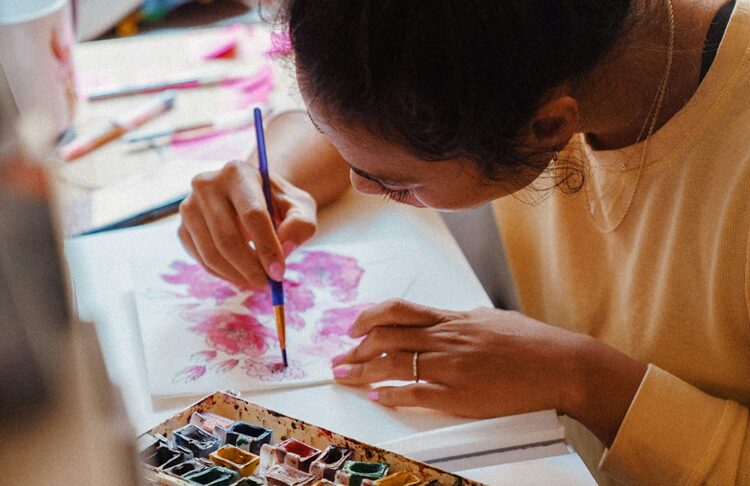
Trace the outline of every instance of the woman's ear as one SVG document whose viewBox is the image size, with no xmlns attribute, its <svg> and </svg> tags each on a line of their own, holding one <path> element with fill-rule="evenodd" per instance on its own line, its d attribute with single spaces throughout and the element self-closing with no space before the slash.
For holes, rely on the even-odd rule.
<svg viewBox="0 0 750 486">
<path fill-rule="evenodd" d="M 530 125 L 530 136 L 533 146 L 550 150 L 558 150 L 565 146 L 576 132 L 579 124 L 579 113 L 577 101 L 569 96 L 560 96 L 546 102 L 536 111 Z"/>
</svg>

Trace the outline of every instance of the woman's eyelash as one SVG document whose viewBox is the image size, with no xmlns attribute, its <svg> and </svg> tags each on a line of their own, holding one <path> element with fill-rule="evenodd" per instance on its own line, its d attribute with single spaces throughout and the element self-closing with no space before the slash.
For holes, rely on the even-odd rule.
<svg viewBox="0 0 750 486">
<path fill-rule="evenodd" d="M 410 191 L 406 190 L 398 190 L 390 189 L 384 186 L 380 186 L 380 194 L 386 198 L 395 202 L 399 203 L 403 203 L 408 199 L 410 195 Z"/>
</svg>

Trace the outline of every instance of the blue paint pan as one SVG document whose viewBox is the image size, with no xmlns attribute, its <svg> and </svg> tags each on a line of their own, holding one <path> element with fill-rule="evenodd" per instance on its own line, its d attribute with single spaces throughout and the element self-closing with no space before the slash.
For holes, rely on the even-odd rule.
<svg viewBox="0 0 750 486">
<path fill-rule="evenodd" d="M 239 421 L 231 425 L 228 430 L 226 436 L 226 444 L 234 445 L 253 454 L 259 455 L 262 444 L 270 444 L 272 436 L 272 430 L 249 424 L 245 422 Z"/>
<path fill-rule="evenodd" d="M 206 458 L 212 452 L 218 449 L 220 445 L 220 439 L 191 424 L 189 424 L 179 429 L 174 432 L 174 441 L 175 445 L 182 447 L 190 451 L 197 457 Z"/>
</svg>

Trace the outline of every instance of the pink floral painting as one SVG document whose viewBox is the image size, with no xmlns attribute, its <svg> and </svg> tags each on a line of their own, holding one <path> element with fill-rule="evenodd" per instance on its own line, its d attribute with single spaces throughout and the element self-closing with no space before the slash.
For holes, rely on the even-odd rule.
<svg viewBox="0 0 750 486">
<path fill-rule="evenodd" d="M 220 374 L 238 373 L 267 382 L 304 379 L 306 375 L 304 363 L 293 353 L 308 357 L 329 358 L 352 345 L 353 341 L 346 334 L 357 316 L 370 304 L 356 303 L 358 290 L 364 271 L 355 258 L 323 251 L 300 251 L 301 256 L 289 263 L 284 285 L 288 343 L 287 347 L 292 358 L 288 369 L 280 365 L 279 348 L 270 292 L 237 287 L 207 273 L 200 265 L 179 260 L 171 262 L 159 279 L 169 287 L 168 295 L 173 296 L 183 330 L 201 339 L 202 347 L 189 354 L 184 364 L 173 376 L 172 382 L 182 384 L 210 380 Z"/>
</svg>

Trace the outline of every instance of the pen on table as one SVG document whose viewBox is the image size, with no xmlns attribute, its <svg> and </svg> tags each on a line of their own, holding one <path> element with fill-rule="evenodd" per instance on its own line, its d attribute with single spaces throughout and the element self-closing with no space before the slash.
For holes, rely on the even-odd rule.
<svg viewBox="0 0 750 486">
<path fill-rule="evenodd" d="M 178 78 L 149 83 L 128 85 L 109 90 L 92 93 L 85 97 L 90 101 L 94 101 L 132 95 L 142 94 L 174 89 L 196 88 L 215 85 L 225 81 L 233 79 L 227 72 L 214 72 L 212 73 L 197 75 L 190 75 Z"/>
<path fill-rule="evenodd" d="M 268 167 L 268 163 L 266 151 L 261 111 L 259 108 L 255 108 L 253 112 L 257 142 L 257 148 L 259 160 L 259 169 L 261 176 L 264 196 L 269 214 L 275 229 L 276 226 Z M 285 336 L 285 322 L 284 299 L 283 283 L 282 282 L 269 279 L 275 316 L 277 329 L 284 367 L 288 367 Z"/>
<path fill-rule="evenodd" d="M 62 159 L 68 161 L 73 160 L 87 154 L 101 146 L 120 137 L 151 120 L 173 107 L 176 95 L 174 91 L 167 91 L 159 96 L 127 112 L 107 126 L 88 134 L 83 135 L 60 148 L 59 154 Z"/>
<path fill-rule="evenodd" d="M 234 130 L 248 126 L 252 124 L 252 115 L 245 110 L 240 111 L 218 116 L 212 120 L 180 126 L 163 130 L 147 132 L 140 131 L 127 134 L 122 139 L 130 143 L 144 142 L 166 137 L 174 138 L 177 135 L 192 132 Z"/>
<path fill-rule="evenodd" d="M 180 203 L 187 197 L 187 193 L 176 198 L 170 200 L 158 206 L 118 221 L 96 228 L 79 233 L 73 236 L 84 236 L 120 229 L 136 226 L 147 223 L 168 215 L 175 213 L 179 210 Z"/>
</svg>

